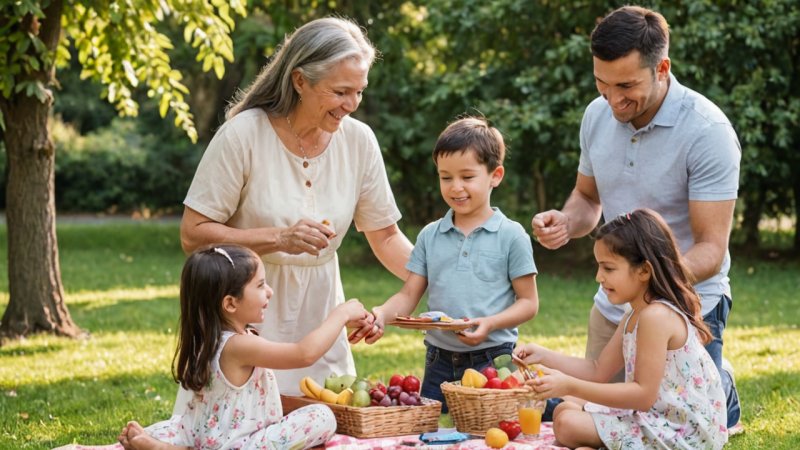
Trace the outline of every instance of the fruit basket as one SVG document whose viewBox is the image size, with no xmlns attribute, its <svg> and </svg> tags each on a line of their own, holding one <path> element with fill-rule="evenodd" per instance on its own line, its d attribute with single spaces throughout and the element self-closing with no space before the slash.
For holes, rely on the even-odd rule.
<svg viewBox="0 0 800 450">
<path fill-rule="evenodd" d="M 498 389 L 476 388 L 462 386 L 460 382 L 446 382 L 441 384 L 441 388 L 448 406 L 450 414 L 457 430 L 460 432 L 483 436 L 488 428 L 497 427 L 501 420 L 513 419 L 518 421 L 518 402 L 531 394 L 529 390 L 520 388 L 508 389 Z"/>
<path fill-rule="evenodd" d="M 337 422 L 337 433 L 344 434 L 358 438 L 372 438 L 416 434 L 437 430 L 439 417 L 441 412 L 441 402 L 422 397 L 422 404 L 418 406 L 389 406 L 356 407 L 327 403 L 305 397 L 298 397 L 281 395 L 283 410 L 284 415 L 306 405 L 319 403 L 327 405 L 333 412 Z"/>
</svg>

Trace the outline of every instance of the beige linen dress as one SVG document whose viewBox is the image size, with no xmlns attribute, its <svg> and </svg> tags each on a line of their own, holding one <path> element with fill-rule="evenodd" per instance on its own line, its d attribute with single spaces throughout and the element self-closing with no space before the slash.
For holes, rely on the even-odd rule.
<svg viewBox="0 0 800 450">
<path fill-rule="evenodd" d="M 215 221 L 240 229 L 263 227 L 290 227 L 303 218 L 329 221 L 338 235 L 319 256 L 305 254 L 295 255 L 279 252 L 262 255 L 268 284 L 275 290 L 262 324 L 254 324 L 268 341 L 297 342 L 318 326 L 333 308 L 345 300 L 336 251 L 353 221 L 358 231 L 374 231 L 395 224 L 401 217 L 390 188 L 379 146 L 372 130 L 365 124 L 348 116 L 343 121 L 323 153 L 309 160 L 307 169 L 303 167 L 304 159 L 291 153 L 279 139 L 264 110 L 250 109 L 237 115 L 222 126 L 210 143 L 199 165 L 184 204 Z M 299 380 L 304 376 L 311 376 L 320 383 L 332 372 L 354 374 L 356 369 L 344 329 L 334 345 L 313 367 L 291 370 L 275 370 L 281 394 L 300 395 Z"/>
</svg>

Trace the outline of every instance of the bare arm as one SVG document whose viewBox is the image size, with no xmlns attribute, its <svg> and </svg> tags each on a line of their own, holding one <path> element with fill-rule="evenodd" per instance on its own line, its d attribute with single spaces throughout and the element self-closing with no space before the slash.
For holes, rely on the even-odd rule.
<svg viewBox="0 0 800 450">
<path fill-rule="evenodd" d="M 633 381 L 621 383 L 605 383 L 585 380 L 548 368 L 543 369 L 545 376 L 538 378 L 531 382 L 537 392 L 546 397 L 570 395 L 589 401 L 615 408 L 633 409 L 641 411 L 648 411 L 657 400 L 659 387 L 664 376 L 667 348 L 679 348 L 686 341 L 686 328 L 683 319 L 663 305 L 653 305 L 645 308 L 640 315 L 636 343 L 637 349 Z M 621 327 L 616 333 L 620 334 Z"/>
<path fill-rule="evenodd" d="M 310 220 L 303 219 L 291 227 L 284 228 L 274 227 L 267 227 L 248 229 L 239 229 L 217 222 L 190 208 L 185 206 L 180 228 L 181 242 L 183 250 L 188 254 L 203 245 L 214 243 L 226 243 L 237 244 L 248 247 L 260 255 L 281 251 L 293 254 L 307 253 L 318 256 L 320 250 L 329 246 L 329 239 L 334 236 L 333 231 L 324 225 Z"/>
<path fill-rule="evenodd" d="M 531 221 L 534 234 L 539 242 L 546 248 L 554 250 L 566 244 L 570 239 L 584 236 L 588 234 L 595 228 L 601 217 L 602 209 L 595 179 L 578 173 L 575 187 L 561 210 L 551 210 L 536 214 Z"/>
<path fill-rule="evenodd" d="M 576 357 L 563 354 L 532 343 L 518 346 L 514 353 L 529 363 L 541 364 L 547 367 L 552 368 L 572 377 L 595 382 L 606 382 L 624 367 L 624 361 L 622 353 L 622 338 L 624 318 L 611 339 L 606 345 L 597 360 L 592 360 L 581 357 Z"/>
<path fill-rule="evenodd" d="M 695 243 L 683 256 L 687 266 L 698 282 L 711 278 L 719 272 L 727 250 L 731 231 L 735 200 L 713 202 L 705 201 L 689 201 L 689 219 Z"/>
<path fill-rule="evenodd" d="M 363 329 L 359 331 L 356 341 L 362 337 L 365 337 L 365 342 L 372 344 L 383 336 L 385 323 L 390 320 L 399 315 L 410 315 L 416 308 L 428 285 L 427 278 L 415 273 L 409 273 L 409 275 L 400 291 L 393 295 L 385 302 L 381 305 L 373 308 L 374 322 L 375 328 L 370 330 Z"/>
<path fill-rule="evenodd" d="M 328 315 L 321 325 L 297 342 L 293 343 L 281 343 L 268 341 L 260 337 L 251 335 L 233 336 L 223 351 L 223 357 L 243 367 L 265 367 L 273 369 L 290 369 L 310 366 L 320 358 L 328 351 L 342 331 L 347 322 L 364 319 L 368 314 L 361 303 L 356 300 L 351 300 L 338 306 Z M 221 365 L 224 373 L 226 360 L 221 358 Z M 234 345 L 228 350 L 230 344 Z"/>
<path fill-rule="evenodd" d="M 364 232 L 372 251 L 384 267 L 396 276 L 402 280 L 406 280 L 409 274 L 408 270 L 404 268 L 410 257 L 413 246 L 407 238 L 400 230 L 396 223 L 379 230 Z"/>
</svg>

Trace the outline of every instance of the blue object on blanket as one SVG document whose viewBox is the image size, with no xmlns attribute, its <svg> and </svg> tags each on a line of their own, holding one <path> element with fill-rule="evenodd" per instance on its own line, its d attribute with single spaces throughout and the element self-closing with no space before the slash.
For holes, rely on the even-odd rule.
<svg viewBox="0 0 800 450">
<path fill-rule="evenodd" d="M 427 444 L 436 445 L 441 445 L 457 443 L 469 439 L 469 435 L 459 432 L 454 429 L 441 429 L 440 431 L 423 433 L 420 436 L 420 440 Z"/>
</svg>

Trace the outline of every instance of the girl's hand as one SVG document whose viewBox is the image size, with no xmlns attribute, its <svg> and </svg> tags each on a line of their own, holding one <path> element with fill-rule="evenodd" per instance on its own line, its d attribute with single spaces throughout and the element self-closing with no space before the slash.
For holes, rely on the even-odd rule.
<svg viewBox="0 0 800 450">
<path fill-rule="evenodd" d="M 470 323 L 477 326 L 457 333 L 458 339 L 465 344 L 472 346 L 479 344 L 484 341 L 485 341 L 492 329 L 490 322 L 486 317 L 470 319 Z"/>
<path fill-rule="evenodd" d="M 532 343 L 528 343 L 530 344 L 520 345 L 514 349 L 513 353 L 528 364 L 541 364 L 543 359 L 543 353 L 544 348 L 538 345 Z"/>
<path fill-rule="evenodd" d="M 525 382 L 525 384 L 531 386 L 536 393 L 538 398 L 560 398 L 571 394 L 571 386 L 573 378 L 557 370 L 549 368 L 545 366 L 540 366 L 544 375 Z"/>
<path fill-rule="evenodd" d="M 367 318 L 354 326 L 347 325 L 350 328 L 357 328 L 352 331 L 348 337 L 348 341 L 352 344 L 356 344 L 363 338 L 367 344 L 371 344 L 373 343 L 382 336 L 383 323 L 379 324 L 378 325 L 375 310 L 371 313 L 367 313 Z M 376 336 L 377 330 L 380 330 L 380 335 Z"/>
<path fill-rule="evenodd" d="M 335 233 L 327 226 L 321 223 L 308 219 L 301 219 L 293 226 L 283 229 L 279 235 L 279 248 L 283 251 L 290 254 L 297 254 L 306 253 L 319 256 L 320 250 L 328 247 L 330 239 L 335 238 Z"/>
<path fill-rule="evenodd" d="M 344 313 L 346 317 L 346 324 L 348 325 L 352 324 L 355 326 L 360 326 L 368 319 L 369 315 L 367 311 L 358 299 L 351 299 L 337 306 L 334 311 L 339 311 Z"/>
</svg>

